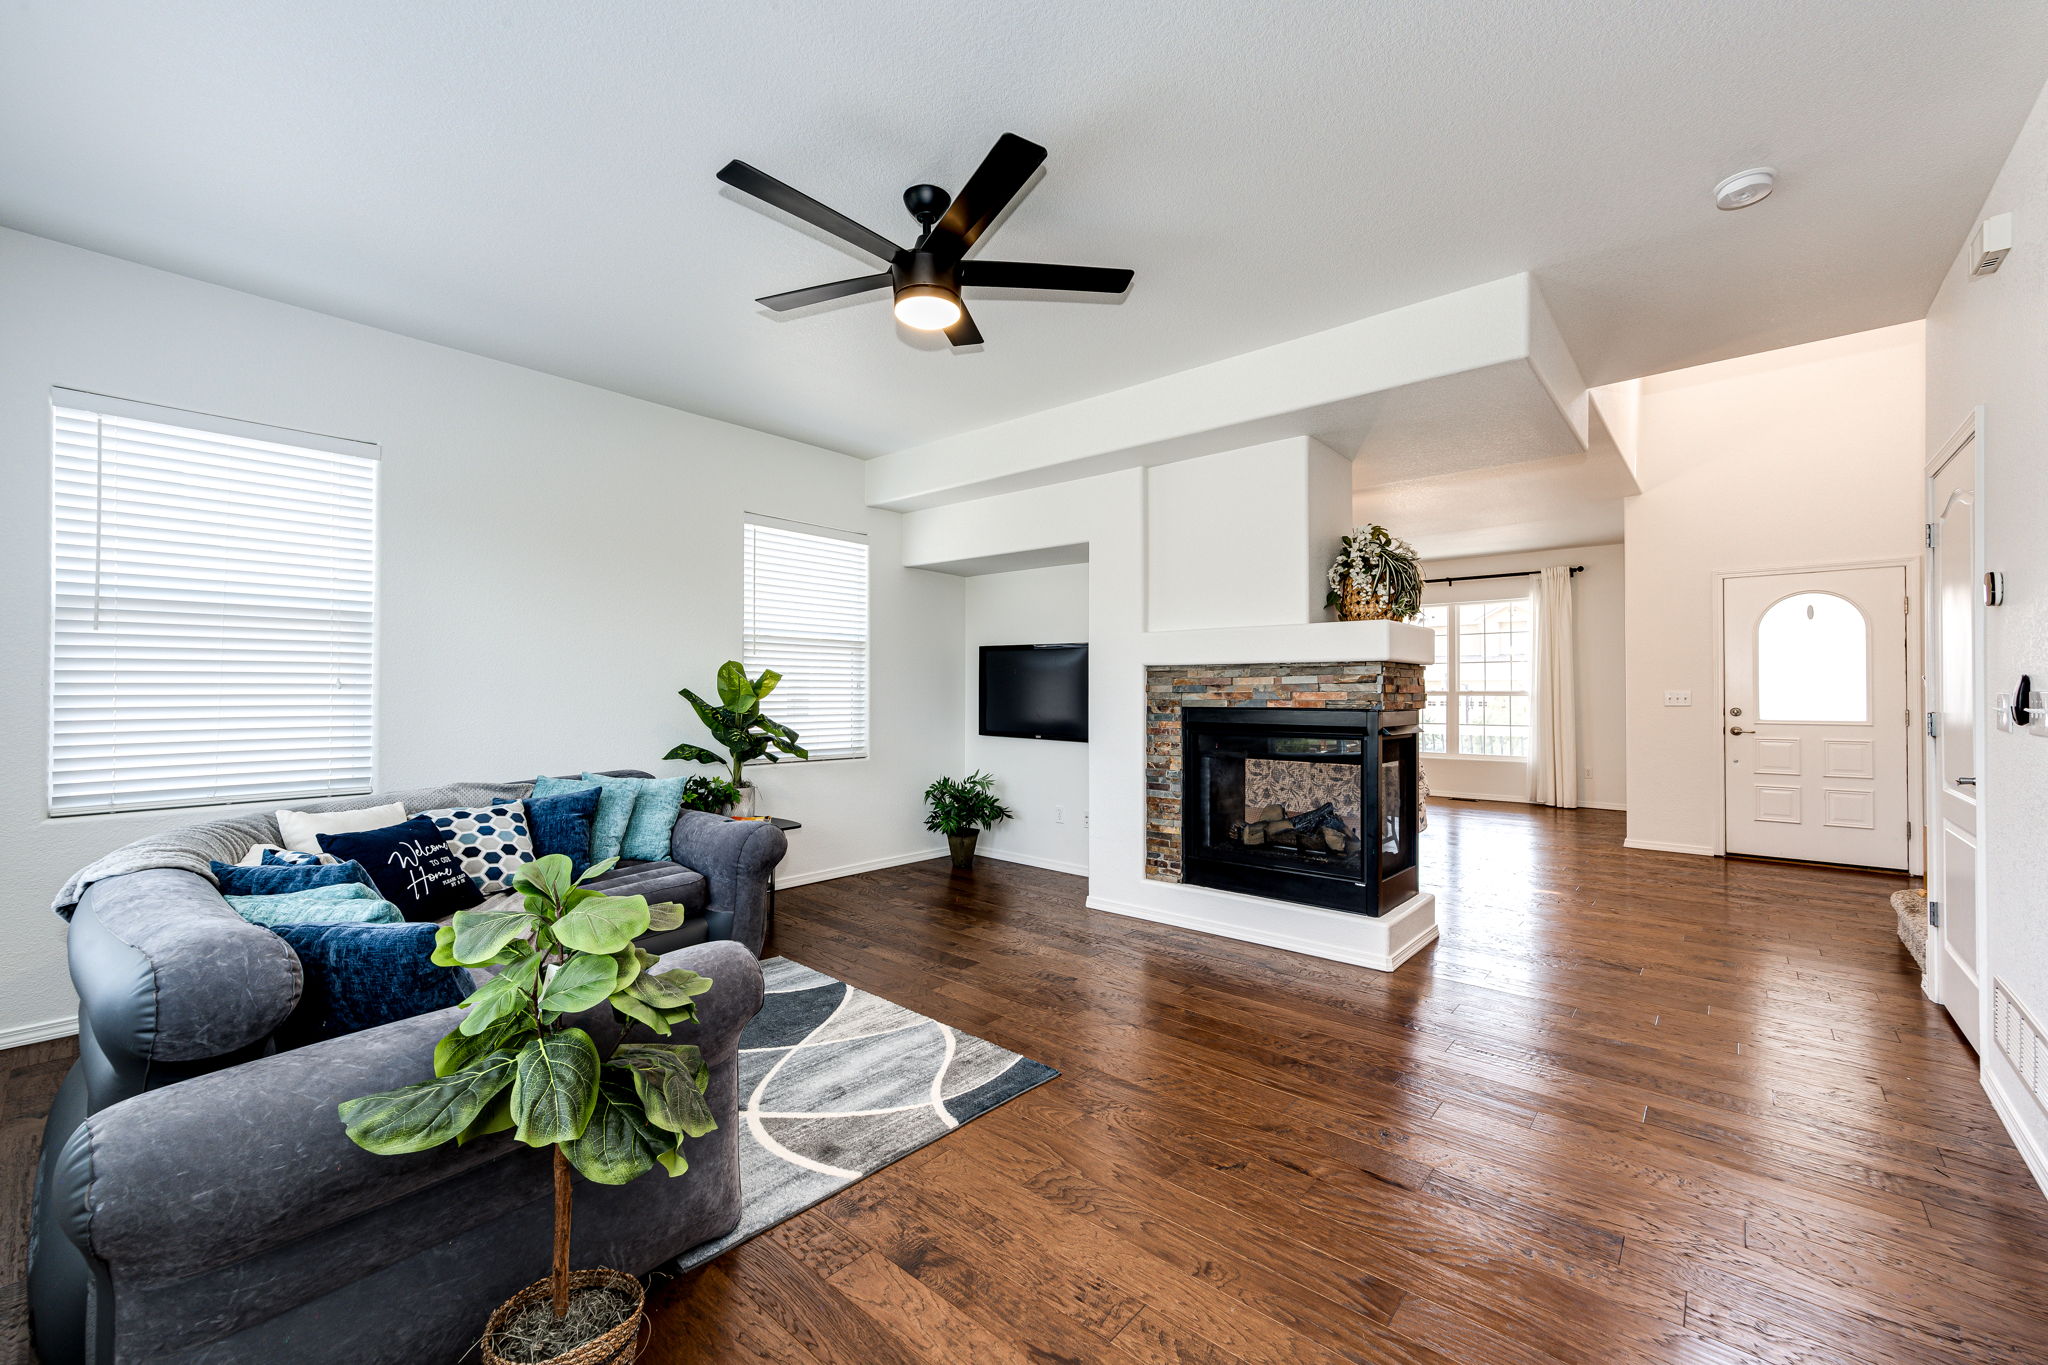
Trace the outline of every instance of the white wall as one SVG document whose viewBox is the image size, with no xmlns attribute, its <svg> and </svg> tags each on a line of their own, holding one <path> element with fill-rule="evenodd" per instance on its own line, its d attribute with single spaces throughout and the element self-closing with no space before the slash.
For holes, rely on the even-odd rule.
<svg viewBox="0 0 2048 1365">
<path fill-rule="evenodd" d="M 1424 564 L 1427 577 L 1518 572 L 1560 564 L 1585 566 L 1586 572 L 1573 578 L 1575 596 L 1577 708 L 1581 805 L 1618 810 L 1627 808 L 1624 660 L 1624 549 L 1619 543 L 1431 562 Z M 1433 754 L 1424 761 L 1432 794 L 1522 802 L 1528 798 L 1528 765 L 1520 761 Z M 1479 601 L 1531 595 L 1537 578 L 1427 585 L 1424 603 Z"/>
<path fill-rule="evenodd" d="M 1998 273 L 1980 278 L 1969 277 L 1967 243 L 1948 275 L 1927 318 L 1927 402 L 1924 453 L 1934 453 L 1980 404 L 1985 409 L 1980 435 L 1986 475 L 1983 490 L 1985 565 L 2005 575 L 2006 600 L 1986 613 L 1986 690 L 2010 692 L 2021 672 L 2048 678 L 2048 537 L 2042 526 L 2048 502 L 2048 275 L 2048 94 L 2024 128 L 1978 217 L 2011 211 L 2015 220 L 2015 245 Z M 2048 740 L 2037 733 L 1989 729 L 1979 787 L 1987 877 L 1983 888 L 1988 974 L 2002 980 L 2038 1020 L 2048 1020 L 2048 846 L 2041 837 L 2043 812 L 2048 810 Z M 2048 1183 L 2048 1122 L 1986 1035 L 1985 1077 L 2039 1179 Z"/>
<path fill-rule="evenodd" d="M 1324 617 L 1324 573 L 1345 530 L 1349 506 L 1350 462 L 1317 440 L 1297 437 L 1146 469 L 1147 626 L 1160 631 L 1250 625 L 1303 623 Z"/>
<path fill-rule="evenodd" d="M 739 652 L 740 517 L 748 511 L 867 531 L 873 540 L 873 759 L 762 771 L 767 808 L 806 823 L 792 838 L 784 883 L 942 848 L 921 826 L 921 787 L 961 761 L 961 584 L 953 577 L 901 568 L 897 514 L 866 509 L 857 459 L 16 233 L 0 231 L 0 618 L 0 669 L 0 844 L 9 859 L 0 912 L 10 950 L 0 962 L 0 1043 L 72 1013 L 61 925 L 47 904 L 70 871 L 143 832 L 207 817 L 209 810 L 48 819 L 44 813 L 48 657 L 49 389 L 57 385 L 381 444 L 378 782 L 385 787 L 630 765 L 670 773 L 697 769 L 659 761 L 673 743 L 702 736 L 676 688 L 709 686 L 717 663 Z"/>
<path fill-rule="evenodd" d="M 1921 468 L 1924 460 L 1923 325 L 1915 322 L 1662 375 L 1641 381 L 1637 423 L 1640 494 L 1626 501 L 1627 783 L 1630 845 L 1706 854 L 1720 850 L 1723 789 L 1715 654 L 1714 573 L 1917 558 L 1921 548 Z M 1666 689 L 1690 690 L 1691 707 L 1664 707 Z"/>
<path fill-rule="evenodd" d="M 1088 743 L 987 736 L 978 733 L 978 654 L 981 645 L 1086 642 L 1088 638 L 1089 565 L 1077 564 L 971 577 L 965 585 L 964 709 L 966 738 L 963 771 L 986 770 L 997 775 L 999 796 L 1015 813 L 1015 819 L 981 835 L 980 848 L 988 855 L 1082 875 L 1088 871 Z"/>
</svg>

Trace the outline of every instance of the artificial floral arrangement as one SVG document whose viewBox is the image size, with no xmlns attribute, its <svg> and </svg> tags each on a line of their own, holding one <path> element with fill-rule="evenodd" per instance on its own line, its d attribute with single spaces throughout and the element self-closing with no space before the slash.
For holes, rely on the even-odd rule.
<svg viewBox="0 0 2048 1365">
<path fill-rule="evenodd" d="M 1343 540 L 1328 573 L 1329 592 L 1324 605 L 1338 609 L 1339 620 L 1409 620 L 1419 612 L 1423 587 L 1421 566 L 1411 545 L 1376 524 L 1354 528 Z"/>
<path fill-rule="evenodd" d="M 689 701 L 715 742 L 728 751 L 723 755 L 693 743 L 679 744 L 664 756 L 668 760 L 687 760 L 731 766 L 731 783 L 736 793 L 731 805 L 734 814 L 753 815 L 754 789 L 743 777 L 744 764 L 765 757 L 770 763 L 779 762 L 782 753 L 807 760 L 808 752 L 799 745 L 797 732 L 762 715 L 760 705 L 782 679 L 780 674 L 766 669 L 755 679 L 748 678 L 740 661 L 727 661 L 717 672 L 717 689 L 722 705 L 713 705 L 686 687 L 678 693 Z"/>
<path fill-rule="evenodd" d="M 634 945 L 641 934 L 682 924 L 681 910 L 637 896 L 610 896 L 586 884 L 613 868 L 616 858 L 595 864 L 574 880 L 570 860 L 556 853 L 524 864 L 515 880 L 522 905 L 459 912 L 438 932 L 432 960 L 440 966 L 499 969 L 464 1000 L 465 1018 L 434 1048 L 434 1079 L 341 1103 L 339 1113 L 351 1141 L 376 1154 L 413 1153 L 510 1129 L 518 1143 L 553 1150 L 555 1213 L 552 1272 L 499 1308 L 485 1331 L 485 1361 L 541 1361 L 636 1335 L 644 1304 L 637 1279 L 617 1270 L 570 1271 L 571 1169 L 600 1184 L 625 1185 L 659 1164 L 673 1178 L 688 1170 L 681 1144 L 718 1126 L 704 1097 L 710 1073 L 697 1046 L 677 1043 L 621 1043 L 603 1058 L 589 1033 L 564 1021 L 602 1005 L 666 1038 L 675 1024 L 695 1018 L 695 1002 L 714 982 L 686 969 L 652 971 L 660 959 Z"/>
<path fill-rule="evenodd" d="M 994 775 L 978 771 L 963 781 L 942 777 L 933 782 L 923 795 L 929 810 L 924 824 L 927 830 L 946 834 L 954 866 L 963 869 L 971 866 L 980 831 L 1013 818 L 1014 813 L 994 796 Z"/>
</svg>

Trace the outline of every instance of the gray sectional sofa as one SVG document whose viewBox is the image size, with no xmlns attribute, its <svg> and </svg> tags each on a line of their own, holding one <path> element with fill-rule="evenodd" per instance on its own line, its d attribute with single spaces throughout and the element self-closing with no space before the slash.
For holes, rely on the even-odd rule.
<svg viewBox="0 0 2048 1365">
<path fill-rule="evenodd" d="M 279 937 L 236 916 L 207 877 L 182 867 L 147 867 L 91 882 L 72 910 L 68 957 L 80 1004 L 80 1055 L 47 1120 L 31 1244 L 30 1306 L 35 1345 L 45 1365 L 312 1363 L 430 1365 L 463 1357 L 493 1306 L 546 1271 L 551 1214 L 548 1158 L 500 1136 L 404 1157 L 373 1156 L 349 1143 L 334 1112 L 340 1101 L 430 1077 L 433 1044 L 461 1018 L 452 1009 L 281 1052 L 273 1036 L 299 999 L 299 961 Z M 577 1182 L 574 1260 L 644 1273 L 736 1225 L 740 1212 L 736 1138 L 738 1037 L 762 1003 L 759 964 L 772 874 L 786 847 L 779 829 L 685 810 L 673 830 L 671 861 L 622 864 L 597 885 L 685 906 L 683 926 L 642 938 L 642 946 L 717 983 L 675 1040 L 698 1043 L 712 1068 L 709 1098 L 722 1127 L 684 1149 L 692 1169 L 679 1180 L 652 1175 L 623 1188 Z M 606 1049 L 619 1037 L 603 1006 L 585 1023 Z M 324 804 L 343 809 L 408 798 L 403 791 Z"/>
</svg>

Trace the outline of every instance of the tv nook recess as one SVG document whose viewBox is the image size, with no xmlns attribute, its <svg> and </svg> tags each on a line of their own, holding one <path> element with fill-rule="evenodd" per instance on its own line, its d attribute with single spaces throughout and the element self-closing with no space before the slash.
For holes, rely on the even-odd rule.
<svg viewBox="0 0 2048 1365">
<path fill-rule="evenodd" d="M 980 734 L 987 736 L 1086 742 L 1088 738 L 1088 645 L 1082 644 L 983 645 L 980 650 L 979 691 Z"/>
</svg>

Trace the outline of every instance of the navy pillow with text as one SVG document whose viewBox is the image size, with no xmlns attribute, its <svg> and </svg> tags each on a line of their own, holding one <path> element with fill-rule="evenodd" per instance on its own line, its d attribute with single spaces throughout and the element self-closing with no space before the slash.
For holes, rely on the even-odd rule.
<svg viewBox="0 0 2048 1365">
<path fill-rule="evenodd" d="M 373 830 L 317 835 L 322 848 L 336 857 L 360 863 L 384 899 L 396 906 L 408 921 L 437 921 L 481 903 L 483 897 L 439 827 L 429 817 L 417 816 L 401 823 Z"/>
</svg>

